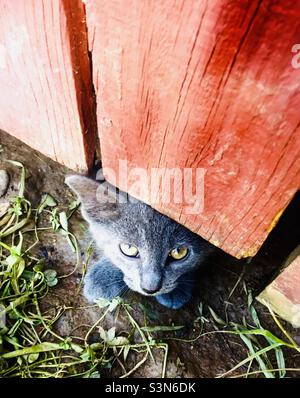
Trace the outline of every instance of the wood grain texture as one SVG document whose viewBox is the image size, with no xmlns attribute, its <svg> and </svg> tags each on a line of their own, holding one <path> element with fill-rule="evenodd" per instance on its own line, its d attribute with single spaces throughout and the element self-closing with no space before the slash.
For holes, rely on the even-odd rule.
<svg viewBox="0 0 300 398">
<path fill-rule="evenodd" d="M 264 289 L 257 298 L 260 302 L 271 307 L 272 310 L 278 314 L 284 319 L 291 323 L 295 327 L 300 327 L 300 288 L 299 290 L 300 282 L 300 246 L 298 246 L 291 254 L 287 260 L 282 271 L 278 277 L 274 279 L 274 281 Z"/>
<path fill-rule="evenodd" d="M 97 96 L 97 115 L 103 165 L 118 171 L 118 159 L 128 159 L 129 168 L 138 167 L 195 168 L 200 167 L 206 169 L 204 212 L 196 215 L 186 214 L 180 204 L 174 207 L 160 203 L 152 205 L 159 211 L 168 215 L 234 256 L 239 257 L 254 256 L 300 185 L 300 111 L 300 71 L 291 66 L 292 46 L 300 40 L 300 3 L 289 0 L 251 0 L 241 2 L 226 0 L 199 1 L 127 0 L 96 1 L 85 0 L 90 50 L 92 51 L 94 84 Z M 125 181 L 120 179 L 116 185 L 147 202 L 145 195 L 131 187 L 126 188 Z"/>
<path fill-rule="evenodd" d="M 80 0 L 39 0 L 0 0 L 0 22 L 1 26 L 0 41 L 0 127 L 44 154 L 77 171 L 86 172 L 92 162 L 95 149 L 96 124 L 90 68 L 88 53 L 84 7 Z"/>
</svg>

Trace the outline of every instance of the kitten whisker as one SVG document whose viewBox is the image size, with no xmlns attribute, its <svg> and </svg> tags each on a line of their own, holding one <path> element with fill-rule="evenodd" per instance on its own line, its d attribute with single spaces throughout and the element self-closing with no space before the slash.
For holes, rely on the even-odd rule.
<svg viewBox="0 0 300 398">
<path fill-rule="evenodd" d="M 180 286 L 178 286 L 176 290 L 178 290 L 178 291 L 183 293 L 186 294 L 186 290 L 184 289 Z"/>
<path fill-rule="evenodd" d="M 103 288 L 106 288 L 114 285 L 118 283 L 123 281 L 123 279 L 118 279 L 114 280 L 115 281 L 110 283 L 110 284 L 103 285 Z"/>
<path fill-rule="evenodd" d="M 130 293 L 130 289 L 128 287 L 122 294 L 122 296 L 126 295 L 129 291 Z"/>
<path fill-rule="evenodd" d="M 125 286 L 121 288 L 116 296 L 121 297 L 130 289 L 126 286 Z"/>
<path fill-rule="evenodd" d="M 195 285 L 192 283 L 182 283 L 179 285 L 177 286 L 181 286 L 183 288 L 191 288 Z"/>
<path fill-rule="evenodd" d="M 196 280 L 194 279 L 182 279 L 182 282 L 193 282 Z"/>
</svg>

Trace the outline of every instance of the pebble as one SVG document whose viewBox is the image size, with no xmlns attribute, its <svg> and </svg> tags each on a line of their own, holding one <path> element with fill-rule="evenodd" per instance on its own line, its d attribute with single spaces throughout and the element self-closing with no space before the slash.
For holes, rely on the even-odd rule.
<svg viewBox="0 0 300 398">
<path fill-rule="evenodd" d="M 0 201 L 0 218 L 6 213 L 10 206 L 10 203 L 8 202 L 1 203 Z"/>
<path fill-rule="evenodd" d="M 6 170 L 0 170 L 0 197 L 4 196 L 8 188 L 9 182 L 9 175 Z"/>
</svg>

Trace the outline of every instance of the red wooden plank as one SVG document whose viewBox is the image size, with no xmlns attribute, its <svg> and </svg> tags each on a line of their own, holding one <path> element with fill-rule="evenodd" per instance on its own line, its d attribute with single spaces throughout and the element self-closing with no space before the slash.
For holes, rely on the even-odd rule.
<svg viewBox="0 0 300 398">
<path fill-rule="evenodd" d="M 168 215 L 236 257 L 254 256 L 300 184 L 300 111 L 300 71 L 291 67 L 293 45 L 300 41 L 300 3 L 289 0 L 261 0 L 237 2 L 226 0 L 198 1 L 124 0 L 99 1 L 85 0 L 90 48 L 93 60 L 93 76 L 97 97 L 98 128 L 104 165 L 118 171 L 118 159 L 127 159 L 129 169 L 138 166 L 148 170 L 152 167 L 201 167 L 206 170 L 204 211 L 198 215 L 185 214 L 182 205 L 151 204 L 157 209 Z M 116 185 L 147 202 L 145 191 L 140 192 L 132 186 L 127 187 L 124 178 Z"/>
<path fill-rule="evenodd" d="M 88 54 L 84 9 L 80 0 L 55 0 L 51 1 L 17 0 L 0 0 L 0 107 L 0 127 L 50 157 L 76 170 L 85 172 L 92 162 L 95 148 L 95 139 L 96 123 L 93 111 L 92 87 Z"/>
<path fill-rule="evenodd" d="M 288 321 L 295 327 L 300 327 L 300 288 L 299 290 L 300 282 L 300 247 L 299 245 L 287 260 L 283 269 L 279 276 L 268 286 L 265 289 L 257 298 L 262 303 L 270 307 L 275 312 L 278 314 L 284 319 Z"/>
</svg>

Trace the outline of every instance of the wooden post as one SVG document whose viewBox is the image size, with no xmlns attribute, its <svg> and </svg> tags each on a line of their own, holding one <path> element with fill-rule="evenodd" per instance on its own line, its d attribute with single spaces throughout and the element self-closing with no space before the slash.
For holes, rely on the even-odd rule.
<svg viewBox="0 0 300 398">
<path fill-rule="evenodd" d="M 103 164 L 118 172 L 119 159 L 128 160 L 128 168 L 141 167 L 149 171 L 153 168 L 205 168 L 204 212 L 194 215 L 186 214 L 181 204 L 151 203 L 157 210 L 168 215 L 234 256 L 239 257 L 254 256 L 300 185 L 300 111 L 300 70 L 292 66 L 292 49 L 295 43 L 300 42 L 300 3 L 289 0 L 249 0 L 243 1 L 215 0 L 209 1 L 121 0 L 101 1 L 85 0 L 89 40 L 93 63 L 93 77 L 97 98 L 97 114 Z M 145 191 L 138 191 L 135 186 L 127 186 L 124 178 L 116 183 L 122 189 L 147 202 Z"/>
<path fill-rule="evenodd" d="M 96 122 L 87 41 L 87 36 L 84 9 L 81 0 L 13 0 L 0 0 L 0 128 L 4 130 L 57 161 L 75 170 L 85 173 L 92 164 L 95 150 Z"/>
<path fill-rule="evenodd" d="M 281 272 L 273 282 L 264 289 L 257 298 L 261 303 L 271 307 L 272 310 L 278 314 L 284 319 L 289 322 L 295 327 L 300 327 L 300 246 L 298 246 L 291 254 L 286 261 Z"/>
</svg>

